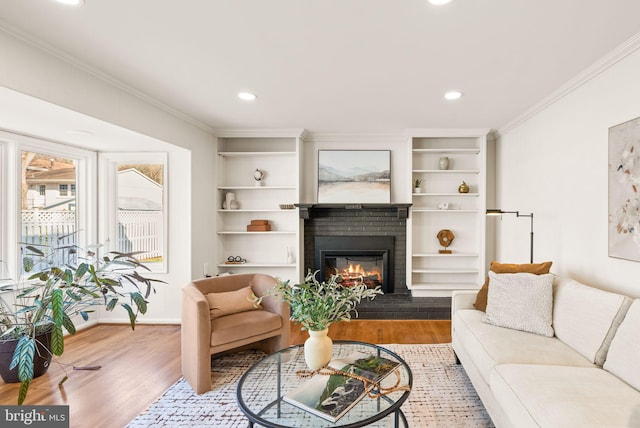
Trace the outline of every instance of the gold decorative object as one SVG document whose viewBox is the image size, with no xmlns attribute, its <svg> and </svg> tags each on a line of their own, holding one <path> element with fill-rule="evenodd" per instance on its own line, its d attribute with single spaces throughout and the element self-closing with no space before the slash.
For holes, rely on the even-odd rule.
<svg viewBox="0 0 640 428">
<path fill-rule="evenodd" d="M 438 231 L 437 237 L 441 246 L 445 248 L 438 251 L 441 254 L 450 254 L 453 252 L 447 248 L 451 245 L 455 237 L 454 233 L 450 230 L 445 229 Z"/>
<path fill-rule="evenodd" d="M 468 183 L 467 185 L 466 182 L 463 181 L 461 185 L 459 186 L 458 191 L 460 193 L 469 193 L 469 189 L 470 190 Z"/>
</svg>

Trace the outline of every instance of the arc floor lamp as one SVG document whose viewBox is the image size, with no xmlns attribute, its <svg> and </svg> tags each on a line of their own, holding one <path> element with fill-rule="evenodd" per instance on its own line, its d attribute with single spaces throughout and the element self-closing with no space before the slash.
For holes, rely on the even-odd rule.
<svg viewBox="0 0 640 428">
<path fill-rule="evenodd" d="M 533 217 L 533 213 L 527 214 L 520 214 L 519 211 L 505 211 L 498 209 L 486 209 L 486 216 L 501 216 L 504 214 L 514 214 L 518 217 L 530 217 L 530 263 L 533 263 L 533 250 L 534 240 Z"/>
</svg>

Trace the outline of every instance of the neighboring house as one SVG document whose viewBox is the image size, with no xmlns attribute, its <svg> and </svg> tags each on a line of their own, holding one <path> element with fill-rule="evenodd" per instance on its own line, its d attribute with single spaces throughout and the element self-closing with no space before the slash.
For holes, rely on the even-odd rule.
<svg viewBox="0 0 640 428">
<path fill-rule="evenodd" d="M 163 207 L 163 186 L 151 179 L 134 168 L 130 168 L 118 172 L 118 210 L 125 210 L 148 211 L 162 211 Z"/>
<path fill-rule="evenodd" d="M 55 169 L 43 170 L 39 168 L 37 170 L 29 169 L 26 176 L 26 183 L 28 187 L 26 198 L 26 209 L 32 209 L 37 208 L 45 210 L 75 210 L 76 180 L 76 175 L 75 166 Z"/>
</svg>

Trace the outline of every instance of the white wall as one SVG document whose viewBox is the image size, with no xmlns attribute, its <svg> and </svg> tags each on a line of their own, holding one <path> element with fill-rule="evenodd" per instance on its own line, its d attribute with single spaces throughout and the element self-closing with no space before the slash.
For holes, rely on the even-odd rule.
<svg viewBox="0 0 640 428">
<path fill-rule="evenodd" d="M 213 161 L 215 154 L 215 139 L 211 133 L 156 106 L 70 63 L 39 49 L 0 30 L 0 50 L 2 57 L 0 68 L 0 87 L 5 87 L 83 114 L 154 138 L 176 146 L 169 154 L 169 214 L 170 218 L 169 245 L 169 273 L 163 277 L 169 284 L 157 286 L 158 295 L 154 296 L 149 307 L 151 313 L 142 322 L 180 322 L 179 288 L 191 278 L 201 277 L 203 262 L 212 262 L 214 234 L 210 225 L 214 210 L 214 192 L 203 191 L 202 183 L 214 183 Z M 135 152 L 140 147 L 130 147 Z M 158 150 L 168 150 L 164 147 Z"/>
<path fill-rule="evenodd" d="M 596 287 L 618 291 L 634 297 L 640 297 L 640 263 L 608 257 L 608 128 L 640 116 L 640 51 L 635 51 L 522 123 L 507 131 L 498 138 L 497 153 L 497 205 L 504 210 L 519 210 L 523 213 L 533 212 L 535 216 L 535 243 L 534 262 L 553 260 L 552 272 L 571 277 Z M 505 215 L 501 219 L 487 221 L 496 221 L 498 233 L 497 260 L 504 262 L 528 262 L 529 219 Z"/>
</svg>

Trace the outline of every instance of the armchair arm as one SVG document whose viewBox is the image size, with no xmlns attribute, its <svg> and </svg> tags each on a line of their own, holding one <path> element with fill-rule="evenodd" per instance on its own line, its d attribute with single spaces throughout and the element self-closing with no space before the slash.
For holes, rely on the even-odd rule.
<svg viewBox="0 0 640 428">
<path fill-rule="evenodd" d="M 182 365 L 182 371 L 185 378 L 196 392 L 200 394 L 211 389 L 210 368 L 210 357 L 211 323 L 208 302 L 206 298 L 196 287 L 192 282 L 182 288 L 182 314 L 181 337 Z"/>
<path fill-rule="evenodd" d="M 474 305 L 476 298 L 477 294 L 477 290 L 453 290 L 452 293 L 452 316 L 457 310 L 464 309 L 474 309 Z"/>
</svg>

